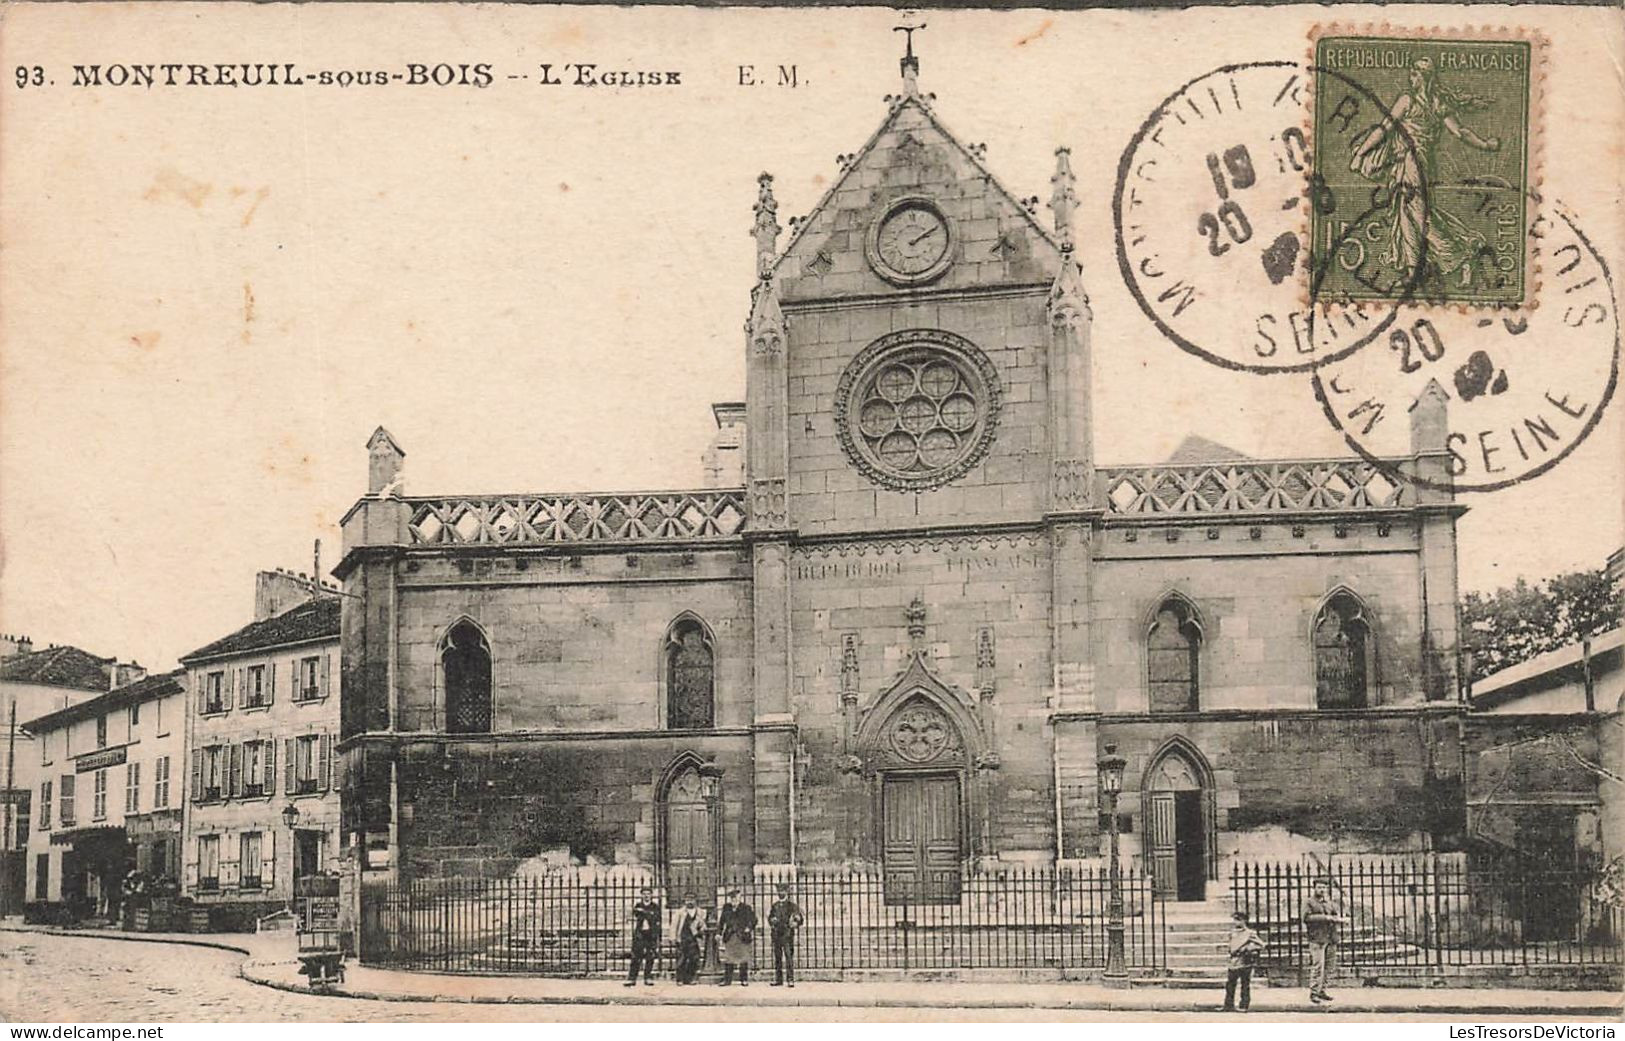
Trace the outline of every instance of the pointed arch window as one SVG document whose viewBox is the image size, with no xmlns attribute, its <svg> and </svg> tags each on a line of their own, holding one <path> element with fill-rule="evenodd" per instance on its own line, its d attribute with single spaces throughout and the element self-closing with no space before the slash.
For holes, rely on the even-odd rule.
<svg viewBox="0 0 1625 1041">
<path fill-rule="evenodd" d="M 490 648 L 484 633 L 472 622 L 466 619 L 457 623 L 446 635 L 441 644 L 441 662 L 446 700 L 446 728 L 448 732 L 461 734 L 488 733 L 492 730 L 492 665 Z"/>
<path fill-rule="evenodd" d="M 666 675 L 666 729 L 708 729 L 714 726 L 715 712 L 715 659 L 713 642 L 709 633 L 699 619 L 681 618 L 668 630 L 664 648 L 664 664 Z"/>
<path fill-rule="evenodd" d="M 1150 712 L 1165 713 L 1195 711 L 1199 706 L 1199 652 L 1202 632 L 1193 607 L 1182 597 L 1170 596 L 1160 605 L 1147 633 L 1147 656 Z"/>
<path fill-rule="evenodd" d="M 1370 619 L 1364 604 L 1348 592 L 1339 592 L 1327 599 L 1316 616 L 1313 633 L 1315 661 L 1317 708 L 1364 708 L 1370 704 L 1370 689 L 1374 676 L 1374 641 Z"/>
</svg>

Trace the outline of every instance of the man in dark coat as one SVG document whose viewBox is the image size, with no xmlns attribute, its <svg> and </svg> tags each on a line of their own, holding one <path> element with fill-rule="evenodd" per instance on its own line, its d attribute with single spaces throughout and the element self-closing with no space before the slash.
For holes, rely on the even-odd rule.
<svg viewBox="0 0 1625 1041">
<path fill-rule="evenodd" d="M 675 921 L 678 949 L 675 977 L 678 984 L 688 985 L 695 983 L 700 968 L 703 944 L 706 930 L 706 915 L 698 908 L 693 894 L 685 894 L 683 907 L 678 913 Z"/>
<path fill-rule="evenodd" d="M 757 921 L 754 909 L 742 900 L 740 890 L 736 887 L 730 889 L 718 919 L 718 930 L 721 941 L 721 955 L 724 966 L 724 977 L 720 984 L 726 986 L 732 983 L 734 971 L 738 969 L 742 986 L 748 986 L 749 969 L 752 958 L 752 945 Z"/>
<path fill-rule="evenodd" d="M 633 906 L 633 930 L 631 944 L 631 960 L 629 972 L 625 985 L 630 987 L 635 985 L 640 965 L 642 965 L 645 985 L 652 985 L 653 967 L 660 947 L 662 927 L 661 907 L 649 887 L 640 889 L 640 898 Z"/>
<path fill-rule="evenodd" d="M 799 907 L 790 897 L 790 887 L 781 882 L 777 887 L 778 898 L 768 912 L 768 923 L 770 927 L 773 951 L 775 974 L 774 986 L 785 985 L 794 988 L 794 957 L 796 933 L 805 920 L 804 914 Z"/>
</svg>

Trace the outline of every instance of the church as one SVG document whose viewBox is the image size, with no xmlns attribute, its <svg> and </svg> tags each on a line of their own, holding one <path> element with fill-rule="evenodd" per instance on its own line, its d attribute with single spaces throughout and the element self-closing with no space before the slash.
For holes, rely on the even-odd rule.
<svg viewBox="0 0 1625 1041">
<path fill-rule="evenodd" d="M 1205 900 L 1238 859 L 1453 848 L 1464 829 L 1455 525 L 1464 508 L 1448 493 L 1396 480 L 1359 458 L 1254 460 L 1193 437 L 1168 461 L 1097 460 L 1091 429 L 1093 318 L 1072 236 L 1077 197 L 1067 149 L 1057 148 L 1047 208 L 1020 200 L 944 124 L 910 54 L 884 116 L 807 218 L 781 229 L 771 175 L 761 175 L 753 225 L 758 279 L 750 294 L 746 402 L 717 406 L 719 437 L 706 463 L 715 487 L 647 494 L 415 495 L 404 492 L 404 449 L 381 427 L 369 442 L 369 488 L 343 519 L 342 707 L 343 827 L 367 874 L 398 880 L 511 876 L 542 860 L 635 869 L 704 893 L 724 878 L 782 869 L 879 871 L 890 888 L 932 881 L 949 899 L 961 880 L 1009 866 L 1099 861 L 1105 832 L 1096 764 L 1111 753 L 1128 761 L 1117 813 L 1124 858 L 1169 900 Z M 1443 396 L 1426 395 L 1412 412 L 1410 473 L 1446 474 Z"/>
</svg>

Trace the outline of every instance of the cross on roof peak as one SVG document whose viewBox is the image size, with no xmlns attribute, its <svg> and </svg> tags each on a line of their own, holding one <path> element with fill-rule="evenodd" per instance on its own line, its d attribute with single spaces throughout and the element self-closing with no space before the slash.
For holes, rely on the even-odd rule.
<svg viewBox="0 0 1625 1041">
<path fill-rule="evenodd" d="M 917 11 L 907 9 L 901 13 L 901 24 L 893 27 L 893 31 L 905 33 L 905 53 L 899 64 L 907 93 L 912 95 L 917 93 L 917 81 L 919 69 L 919 62 L 913 51 L 912 45 L 914 32 L 923 30 L 928 26 L 921 20 Z"/>
</svg>

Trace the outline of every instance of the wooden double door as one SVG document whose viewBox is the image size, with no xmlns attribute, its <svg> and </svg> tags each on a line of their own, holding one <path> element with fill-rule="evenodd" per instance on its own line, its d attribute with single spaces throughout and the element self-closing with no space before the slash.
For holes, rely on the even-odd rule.
<svg viewBox="0 0 1625 1041">
<path fill-rule="evenodd" d="M 894 773 L 883 775 L 881 797 L 884 872 L 887 903 L 955 903 L 959 900 L 964 851 L 961 781 L 959 773 Z"/>
<path fill-rule="evenodd" d="M 1154 884 L 1157 892 L 1165 897 L 1185 901 L 1203 901 L 1206 896 L 1207 864 L 1207 841 L 1203 804 L 1204 793 L 1200 789 L 1172 791 L 1153 791 L 1149 798 L 1149 841 Z"/>
</svg>

